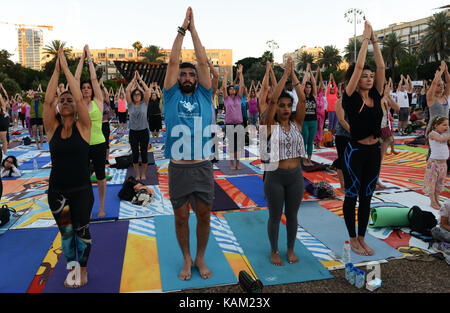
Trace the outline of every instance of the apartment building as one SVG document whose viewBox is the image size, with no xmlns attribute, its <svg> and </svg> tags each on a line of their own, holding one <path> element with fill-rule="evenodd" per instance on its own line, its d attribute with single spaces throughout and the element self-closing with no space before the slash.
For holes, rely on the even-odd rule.
<svg viewBox="0 0 450 313">
<path fill-rule="evenodd" d="M 19 62 L 22 66 L 36 70 L 41 70 L 41 52 L 43 45 L 43 32 L 42 30 L 23 28 L 17 29 L 18 35 L 18 44 L 19 58 Z"/>
</svg>

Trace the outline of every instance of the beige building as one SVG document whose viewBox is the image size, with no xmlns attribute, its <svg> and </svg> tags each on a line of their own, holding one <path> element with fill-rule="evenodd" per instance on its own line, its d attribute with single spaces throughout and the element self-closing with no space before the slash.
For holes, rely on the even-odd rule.
<svg viewBox="0 0 450 313">
<path fill-rule="evenodd" d="M 43 46 L 43 31 L 39 29 L 21 28 L 17 29 L 18 35 L 18 44 L 19 58 L 19 62 L 22 66 L 36 70 L 41 70 L 41 54 Z"/>
<path fill-rule="evenodd" d="M 283 66 L 285 66 L 288 58 L 292 57 L 294 64 L 294 68 L 296 68 L 298 63 L 299 63 L 299 59 L 302 53 L 305 52 L 313 55 L 314 57 L 314 62 L 318 61 L 320 52 L 324 49 L 321 47 L 308 47 L 304 45 L 297 49 L 293 52 L 283 54 Z"/>
<path fill-rule="evenodd" d="M 400 22 L 391 24 L 387 27 L 383 29 L 374 31 L 374 34 L 377 38 L 381 48 L 382 46 L 382 42 L 386 35 L 393 33 L 396 33 L 397 37 L 406 44 L 409 51 L 411 52 L 416 51 L 419 47 L 425 34 L 426 34 L 428 28 L 427 23 L 432 16 L 408 22 Z M 359 40 L 363 40 L 363 35 L 355 37 Z M 446 9 L 447 16 L 450 16 L 450 9 Z M 372 45 L 369 45 L 369 51 L 373 51 Z M 350 41 L 353 37 L 349 38 L 349 42 Z"/>
<path fill-rule="evenodd" d="M 144 58 L 143 53 L 146 51 L 145 48 L 139 51 L 139 56 L 135 49 L 111 48 L 106 48 L 102 49 L 90 49 L 90 51 L 95 63 L 96 63 L 103 67 L 107 67 L 107 76 L 104 70 L 104 80 L 121 76 L 114 64 L 114 61 L 134 61 L 143 62 Z M 206 49 L 207 56 L 219 71 L 220 79 L 222 79 L 224 69 L 227 68 L 228 72 L 232 74 L 232 49 Z M 193 49 L 182 49 L 180 59 L 179 61 L 196 63 L 195 52 Z M 82 56 L 84 50 L 71 47 L 71 57 L 78 58 Z M 160 52 L 166 55 L 160 59 L 166 63 L 168 62 L 171 50 L 169 49 L 161 49 Z"/>
</svg>

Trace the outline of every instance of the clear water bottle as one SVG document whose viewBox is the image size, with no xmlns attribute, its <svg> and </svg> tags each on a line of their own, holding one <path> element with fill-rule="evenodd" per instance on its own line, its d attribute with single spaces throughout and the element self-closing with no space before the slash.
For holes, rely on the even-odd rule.
<svg viewBox="0 0 450 313">
<path fill-rule="evenodd" d="M 357 269 L 356 274 L 355 282 L 355 286 L 358 288 L 362 288 L 365 284 L 365 272 L 362 270 Z"/>
<path fill-rule="evenodd" d="M 356 273 L 358 269 L 352 265 L 349 273 L 349 283 L 352 285 L 354 285 L 356 280 Z"/>
<path fill-rule="evenodd" d="M 345 264 L 345 278 L 348 282 L 350 278 L 350 273 L 352 269 L 353 265 L 352 263 L 349 263 Z"/>
<path fill-rule="evenodd" d="M 350 253 L 351 249 L 349 241 L 345 241 L 343 248 L 342 256 L 342 260 L 344 264 L 344 265 L 351 262 L 351 258 Z"/>
<path fill-rule="evenodd" d="M 33 165 L 34 171 L 37 171 L 38 169 L 38 167 L 36 159 L 33 160 Z"/>
</svg>

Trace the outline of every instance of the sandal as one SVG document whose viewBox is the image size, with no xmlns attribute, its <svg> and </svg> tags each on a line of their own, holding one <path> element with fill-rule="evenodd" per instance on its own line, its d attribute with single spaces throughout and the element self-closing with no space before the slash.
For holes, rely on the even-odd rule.
<svg viewBox="0 0 450 313">
<path fill-rule="evenodd" d="M 402 253 L 411 254 L 405 256 L 405 259 L 413 261 L 419 261 L 430 262 L 435 260 L 436 259 L 424 250 L 416 247 L 401 247 L 397 249 L 399 250 L 398 251 Z"/>
</svg>

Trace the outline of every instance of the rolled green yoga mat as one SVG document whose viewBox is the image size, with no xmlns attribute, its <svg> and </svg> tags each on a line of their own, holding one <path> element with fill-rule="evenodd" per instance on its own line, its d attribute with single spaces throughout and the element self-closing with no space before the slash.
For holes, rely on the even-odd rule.
<svg viewBox="0 0 450 313">
<path fill-rule="evenodd" d="M 379 207 L 371 209 L 371 214 L 372 222 L 368 227 L 386 227 L 393 226 L 400 227 L 409 226 L 408 213 L 410 208 L 386 207 Z"/>
<path fill-rule="evenodd" d="M 91 181 L 92 182 L 97 182 L 97 179 L 95 175 L 94 175 L 90 177 Z M 105 177 L 107 181 L 111 180 L 112 178 L 112 176 L 108 176 L 108 175 Z"/>
</svg>

